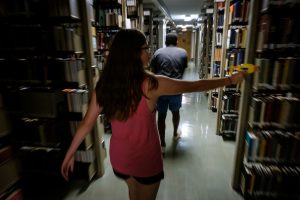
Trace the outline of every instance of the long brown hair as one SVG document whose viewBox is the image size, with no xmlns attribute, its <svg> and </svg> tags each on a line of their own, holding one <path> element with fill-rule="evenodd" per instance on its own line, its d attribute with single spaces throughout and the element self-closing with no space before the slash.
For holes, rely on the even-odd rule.
<svg viewBox="0 0 300 200">
<path fill-rule="evenodd" d="M 149 80 L 150 89 L 157 88 L 158 83 L 154 76 L 145 71 L 141 58 L 142 46 L 147 43 L 144 34 L 137 30 L 133 29 L 121 29 L 115 36 L 110 47 L 106 63 L 100 78 L 96 86 L 96 95 L 98 104 L 103 107 L 103 112 L 108 119 L 127 120 L 136 110 L 143 94 L 142 84 L 145 79 Z"/>
</svg>

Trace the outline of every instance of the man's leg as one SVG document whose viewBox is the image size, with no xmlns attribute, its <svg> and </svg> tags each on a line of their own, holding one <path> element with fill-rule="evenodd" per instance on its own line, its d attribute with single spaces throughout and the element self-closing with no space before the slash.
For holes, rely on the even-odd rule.
<svg viewBox="0 0 300 200">
<path fill-rule="evenodd" d="M 159 134 L 160 136 L 161 146 L 164 147 L 166 146 L 165 137 L 165 130 L 166 126 L 165 121 L 167 114 L 167 113 L 158 112 L 158 122 L 157 120 Z"/>
<path fill-rule="evenodd" d="M 177 111 L 172 111 L 172 115 L 173 129 L 173 137 L 176 138 L 177 138 L 178 134 L 178 128 L 180 120 L 180 114 L 179 110 Z"/>
<path fill-rule="evenodd" d="M 178 131 L 178 129 L 180 121 L 180 109 L 182 105 L 181 100 L 182 102 L 182 95 L 175 95 L 171 97 L 170 98 L 170 103 L 169 107 L 172 113 L 173 131 L 173 138 L 175 139 L 179 139 L 180 135 Z"/>
</svg>

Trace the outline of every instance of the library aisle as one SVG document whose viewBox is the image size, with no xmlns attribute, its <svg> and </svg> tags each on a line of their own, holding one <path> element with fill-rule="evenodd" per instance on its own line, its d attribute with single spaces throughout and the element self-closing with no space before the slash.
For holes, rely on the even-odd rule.
<svg viewBox="0 0 300 200">
<path fill-rule="evenodd" d="M 182 131 L 182 137 L 176 145 L 172 140 L 172 131 L 171 114 L 169 111 L 166 123 L 167 128 L 166 133 L 166 154 L 164 161 L 165 179 L 161 182 L 161 186 L 158 193 L 157 200 L 239 200 L 243 199 L 239 194 L 232 189 L 231 184 L 235 143 L 231 141 L 223 141 L 222 137 L 216 135 L 216 114 L 207 109 L 207 96 L 203 93 L 191 93 L 183 95 L 183 105 L 181 111 L 181 120 L 180 127 Z M 76 188 L 67 195 L 66 200 L 94 200 L 98 199 L 109 200 L 124 200 L 128 199 L 126 184 L 116 178 L 112 171 L 109 159 L 105 159 L 105 173 L 103 177 L 94 181 L 84 191 L 82 183 L 78 182 Z M 191 65 L 187 68 L 184 78 L 190 80 L 197 79 L 198 75 L 195 66 Z M 105 134 L 106 144 L 107 150 L 109 147 L 109 134 Z"/>
</svg>

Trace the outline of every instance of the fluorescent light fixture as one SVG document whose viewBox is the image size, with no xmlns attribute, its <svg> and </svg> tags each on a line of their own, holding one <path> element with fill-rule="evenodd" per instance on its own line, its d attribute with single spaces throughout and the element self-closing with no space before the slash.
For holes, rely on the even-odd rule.
<svg viewBox="0 0 300 200">
<path fill-rule="evenodd" d="M 150 16 L 151 13 L 150 10 L 145 10 L 143 11 L 144 13 L 143 12 L 144 16 Z"/>
<path fill-rule="evenodd" d="M 185 19 L 190 18 L 190 20 L 197 19 L 198 19 L 199 15 L 197 14 L 192 14 L 188 15 L 173 15 L 171 16 L 173 20 L 176 20 L 174 21 L 179 20 L 184 20 L 185 22 Z"/>
<path fill-rule="evenodd" d="M 191 19 L 191 15 L 185 15 L 184 20 L 185 21 L 191 21 L 192 17 Z"/>
<path fill-rule="evenodd" d="M 136 6 L 136 0 L 128 0 L 126 1 L 127 5 L 128 6 Z"/>
<path fill-rule="evenodd" d="M 193 27 L 193 25 L 191 24 L 187 24 L 185 25 L 177 25 L 176 28 L 181 28 L 185 29 L 189 27 Z"/>
<path fill-rule="evenodd" d="M 213 9 L 211 8 L 207 8 L 206 11 L 207 14 L 213 14 Z"/>
</svg>

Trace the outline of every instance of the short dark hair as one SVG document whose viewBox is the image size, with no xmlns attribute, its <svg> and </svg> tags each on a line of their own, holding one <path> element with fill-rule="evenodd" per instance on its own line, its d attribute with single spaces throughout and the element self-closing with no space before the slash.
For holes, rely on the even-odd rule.
<svg viewBox="0 0 300 200">
<path fill-rule="evenodd" d="M 177 44 L 177 34 L 175 33 L 168 33 L 166 36 L 166 41 L 165 42 L 166 46 L 174 45 L 175 47 Z"/>
</svg>

